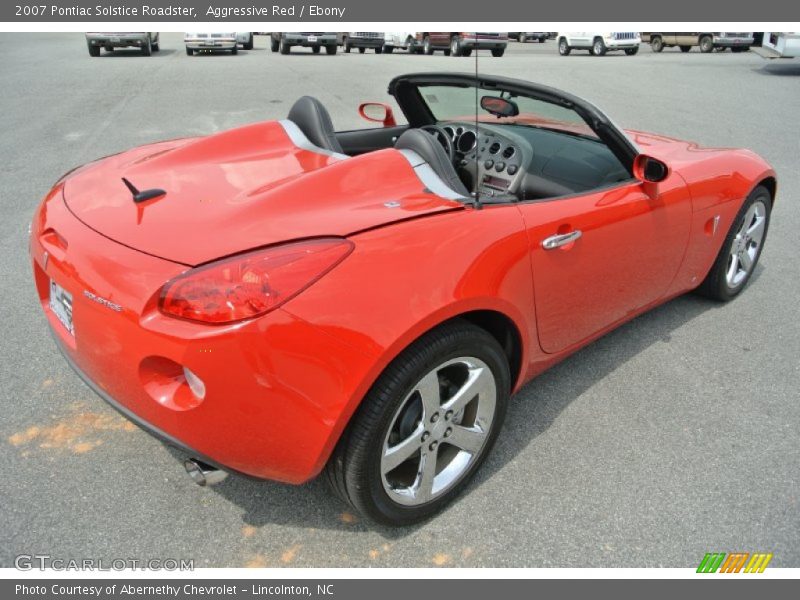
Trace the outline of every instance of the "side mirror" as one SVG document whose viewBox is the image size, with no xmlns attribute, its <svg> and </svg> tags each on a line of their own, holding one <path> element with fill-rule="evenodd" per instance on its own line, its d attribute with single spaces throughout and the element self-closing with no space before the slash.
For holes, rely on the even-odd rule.
<svg viewBox="0 0 800 600">
<path fill-rule="evenodd" d="M 360 105 L 358 109 L 359 115 L 364 119 L 371 122 L 377 122 L 382 123 L 384 127 L 392 127 L 396 126 L 396 121 L 393 114 L 392 108 L 387 104 L 375 102 L 365 102 Z"/>
<path fill-rule="evenodd" d="M 634 176 L 638 179 L 644 182 L 657 183 L 664 181 L 669 175 L 669 168 L 664 162 L 646 155 L 638 155 L 634 162 Z"/>
</svg>

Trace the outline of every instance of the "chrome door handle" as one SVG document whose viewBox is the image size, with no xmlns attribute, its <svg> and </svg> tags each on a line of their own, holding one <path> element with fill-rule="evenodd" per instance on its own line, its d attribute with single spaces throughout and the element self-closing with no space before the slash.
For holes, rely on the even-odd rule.
<svg viewBox="0 0 800 600">
<path fill-rule="evenodd" d="M 575 230 L 565 234 L 559 234 L 551 236 L 542 241 L 542 247 L 546 250 L 556 249 L 557 248 L 568 244 L 577 240 L 582 236 L 582 232 L 579 230 Z"/>
</svg>

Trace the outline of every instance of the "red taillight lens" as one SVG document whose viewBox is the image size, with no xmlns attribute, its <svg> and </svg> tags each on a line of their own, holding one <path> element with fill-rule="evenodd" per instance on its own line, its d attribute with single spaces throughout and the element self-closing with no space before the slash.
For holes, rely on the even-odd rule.
<svg viewBox="0 0 800 600">
<path fill-rule="evenodd" d="M 162 290 L 159 306 L 163 314 L 184 319 L 213 324 L 225 324 L 262 315 L 276 308 L 311 285 L 343 260 L 352 250 L 354 244 L 342 238 L 325 238 L 292 243 L 247 253 L 223 260 L 189 271 L 166 284 Z"/>
</svg>

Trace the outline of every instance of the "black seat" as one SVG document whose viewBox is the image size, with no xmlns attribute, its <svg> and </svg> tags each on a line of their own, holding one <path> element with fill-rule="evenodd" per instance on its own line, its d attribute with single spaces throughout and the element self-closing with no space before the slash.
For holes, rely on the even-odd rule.
<svg viewBox="0 0 800 600">
<path fill-rule="evenodd" d="M 288 114 L 288 119 L 297 125 L 307 138 L 315 145 L 330 151 L 343 154 L 343 150 L 335 135 L 333 124 L 328 111 L 320 101 L 310 96 L 303 96 L 295 102 Z"/>
<path fill-rule="evenodd" d="M 469 196 L 469 192 L 459 178 L 454 167 L 442 145 L 437 141 L 436 137 L 424 131 L 417 129 L 409 129 L 400 136 L 395 144 L 395 148 L 399 150 L 406 149 L 415 152 L 425 161 L 448 187 L 461 196 Z"/>
</svg>

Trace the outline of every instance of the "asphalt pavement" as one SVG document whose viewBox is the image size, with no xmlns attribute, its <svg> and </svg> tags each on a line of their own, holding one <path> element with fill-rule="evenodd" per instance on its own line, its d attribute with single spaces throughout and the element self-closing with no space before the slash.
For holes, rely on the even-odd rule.
<svg viewBox="0 0 800 600">
<path fill-rule="evenodd" d="M 267 51 L 267 37 L 257 36 L 255 50 L 232 55 L 185 56 L 180 34 L 162 34 L 161 52 L 148 59 L 126 50 L 90 59 L 81 33 L 61 34 L 0 34 L 0 233 L 3 282 L 0 387 L 0 455 L 4 477 L 0 490 L 0 566 L 12 566 L 15 555 L 41 553 L 63 558 L 191 558 L 197 566 L 358 566 L 695 567 L 706 552 L 773 552 L 772 566 L 800 567 L 800 330 L 798 249 L 800 178 L 800 60 L 769 62 L 752 53 L 652 52 L 645 46 L 637 56 L 558 56 L 555 44 L 511 44 L 505 57 L 479 56 L 480 71 L 546 83 L 592 100 L 624 127 L 656 132 L 713 146 L 750 148 L 770 161 L 779 174 L 778 196 L 762 261 L 746 292 L 725 306 L 690 296 L 678 298 L 609 334 L 527 385 L 513 398 L 504 431 L 492 455 L 464 495 L 439 516 L 416 528 L 379 528 L 353 514 L 319 480 L 297 487 L 232 478 L 213 488 L 199 488 L 188 479 L 176 454 L 116 415 L 75 376 L 55 349 L 36 298 L 26 246 L 28 224 L 35 206 L 62 172 L 89 160 L 152 141 L 215 132 L 245 123 L 285 117 L 295 98 L 315 95 L 327 105 L 338 130 L 366 127 L 355 111 L 362 100 L 387 101 L 386 83 L 397 74 L 424 70 L 473 71 L 475 59 L 401 54 L 315 54 L 300 48 L 287 57 Z"/>
</svg>

